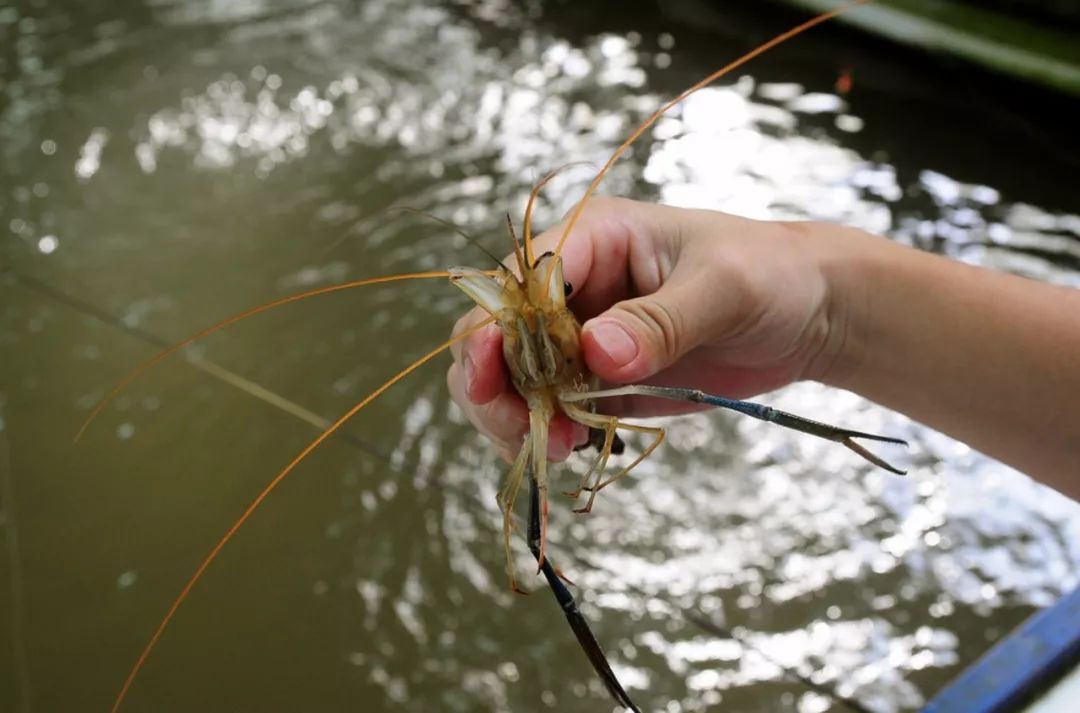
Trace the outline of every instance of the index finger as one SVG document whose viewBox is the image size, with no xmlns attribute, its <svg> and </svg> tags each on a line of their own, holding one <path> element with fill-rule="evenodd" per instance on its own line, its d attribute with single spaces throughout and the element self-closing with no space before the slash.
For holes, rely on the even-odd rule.
<svg viewBox="0 0 1080 713">
<path fill-rule="evenodd" d="M 455 363 L 460 364 L 464 377 L 464 390 L 469 400 L 476 404 L 484 404 L 490 402 L 505 391 L 508 383 L 507 372 L 502 355 L 502 342 L 501 333 L 497 325 L 492 324 L 471 335 L 467 338 L 452 345 Z M 487 311 L 476 307 L 459 320 L 452 331 L 457 334 L 488 318 Z"/>
<path fill-rule="evenodd" d="M 656 212 L 662 208 L 624 199 L 597 197 L 590 202 L 564 244 L 560 253 L 563 263 L 564 279 L 571 284 L 574 311 L 582 322 L 601 313 L 613 304 L 638 292 L 654 291 L 659 285 L 662 271 L 658 251 L 660 223 Z M 565 218 L 560 224 L 548 229 L 534 240 L 534 251 L 538 256 L 558 245 L 567 222 Z"/>
<path fill-rule="evenodd" d="M 472 309 L 456 321 L 452 329 L 451 338 L 455 337 L 491 316 L 485 310 L 477 306 Z M 476 338 L 477 334 L 474 334 L 462 340 L 453 342 L 450 347 L 451 354 L 455 362 L 461 363 L 464 354 L 468 352 L 467 346 L 472 340 Z M 487 330 L 480 330 L 481 333 Z"/>
</svg>

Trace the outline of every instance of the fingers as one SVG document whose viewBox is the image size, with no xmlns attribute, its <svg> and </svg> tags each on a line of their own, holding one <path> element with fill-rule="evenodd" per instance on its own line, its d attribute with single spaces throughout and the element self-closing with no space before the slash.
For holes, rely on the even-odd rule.
<svg viewBox="0 0 1080 713">
<path fill-rule="evenodd" d="M 584 445 L 588 439 L 588 427 L 571 421 L 562 414 L 558 414 L 552 420 L 549 426 L 549 441 L 547 451 L 548 460 L 554 462 L 561 462 L 566 460 L 576 446 Z"/>
<path fill-rule="evenodd" d="M 460 344 L 459 353 L 455 355 L 456 363 L 460 365 L 464 386 L 464 394 L 473 404 L 487 404 L 508 390 L 508 376 L 502 354 L 502 340 L 498 325 L 489 325 L 469 337 Z"/>
<path fill-rule="evenodd" d="M 657 224 L 629 243 L 628 270 L 632 283 L 620 298 L 607 303 L 611 307 L 584 323 L 582 335 L 582 346 L 586 362 L 592 372 L 604 380 L 616 383 L 642 381 L 674 365 L 695 349 L 731 332 L 749 314 L 742 272 L 724 267 L 726 252 L 721 243 L 725 235 L 734 233 L 742 220 L 710 211 L 691 211 L 658 206 L 638 208 L 642 225 Z"/>
<path fill-rule="evenodd" d="M 505 392 L 508 386 L 508 377 L 502 355 L 502 343 L 501 334 L 497 325 L 492 324 L 471 335 L 464 340 L 453 344 L 451 348 L 455 363 L 460 368 L 462 381 L 462 395 L 474 404 L 486 404 Z M 487 313 L 479 308 L 475 308 L 459 320 L 455 325 L 453 335 L 459 334 L 488 317 Z"/>
<path fill-rule="evenodd" d="M 702 340 L 701 313 L 709 308 L 701 301 L 702 281 L 691 269 L 684 280 L 671 281 L 672 271 L 680 260 L 680 243 L 691 212 L 619 199 L 597 198 L 592 200 L 561 249 L 564 274 L 572 289 L 571 306 L 580 319 L 603 315 L 587 323 L 582 342 L 587 364 L 600 378 L 614 382 L 638 381 L 667 367 Z M 527 428 L 527 409 L 518 395 L 511 390 L 501 351 L 501 332 L 494 326 L 481 330 L 453 348 L 455 363 L 448 377 L 453 396 L 479 430 L 495 442 L 504 458 L 513 459 Z M 550 426 L 549 458 L 563 460 L 575 444 L 585 442 L 588 430 L 557 416 Z M 535 256 L 554 249 L 561 241 L 566 221 L 535 238 L 531 250 Z M 457 322 L 456 334 L 488 316 L 475 309 Z"/>
<path fill-rule="evenodd" d="M 458 403 L 471 423 L 485 436 L 493 441 L 501 457 L 508 462 L 513 461 L 529 428 L 529 416 L 526 404 L 516 392 L 506 390 L 483 404 L 476 403 L 468 397 L 462 368 L 455 362 L 448 371 L 447 382 L 452 398 Z M 586 427 L 572 422 L 560 414 L 553 418 L 549 427 L 548 460 L 558 462 L 566 460 L 575 446 L 585 443 L 588 435 Z"/>
<path fill-rule="evenodd" d="M 572 287 L 572 308 L 579 319 L 585 320 L 600 313 L 616 302 L 638 293 L 652 292 L 661 285 L 663 272 L 662 264 L 669 261 L 667 257 L 669 221 L 659 220 L 658 213 L 669 209 L 617 198 L 597 197 L 590 202 L 560 252 L 563 263 L 564 278 Z M 555 248 L 561 239 L 566 224 L 565 220 L 540 234 L 534 241 L 534 252 L 539 255 Z"/>
<path fill-rule="evenodd" d="M 464 411 L 467 418 L 480 432 L 495 443 L 501 457 L 508 462 L 513 460 L 528 429 L 529 419 L 526 404 L 510 386 L 502 351 L 502 338 L 497 326 L 492 325 L 451 346 L 455 361 L 447 374 L 448 386 L 452 397 Z M 554 462 L 565 461 L 576 446 L 587 441 L 587 427 L 571 422 L 560 414 L 551 423 L 549 429 L 548 459 Z M 474 309 L 459 320 L 454 329 L 455 335 L 488 317 L 484 310 Z"/>
<path fill-rule="evenodd" d="M 474 403 L 465 392 L 467 388 L 463 371 L 460 365 L 456 363 L 450 367 L 447 378 L 448 388 L 453 399 L 461 407 L 469 421 L 484 435 L 494 442 L 500 453 L 507 460 L 512 460 L 518 446 L 528 429 L 529 422 L 528 411 L 524 402 L 516 393 L 504 392 L 482 404 Z"/>
<path fill-rule="evenodd" d="M 612 308 L 585 324 L 582 334 L 582 346 L 589 369 L 603 380 L 618 383 L 641 381 L 674 364 L 693 349 L 701 345 L 710 337 L 716 309 L 716 301 L 710 293 L 710 287 L 700 278 L 685 274 L 667 281 L 654 293 L 617 303 Z"/>
</svg>

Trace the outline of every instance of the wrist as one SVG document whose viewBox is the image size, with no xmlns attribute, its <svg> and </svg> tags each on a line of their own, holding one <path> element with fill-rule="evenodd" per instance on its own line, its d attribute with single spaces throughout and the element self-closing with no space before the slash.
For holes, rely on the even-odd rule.
<svg viewBox="0 0 1080 713">
<path fill-rule="evenodd" d="M 813 224 L 812 231 L 818 236 L 820 244 L 817 266 L 826 284 L 825 310 L 827 325 L 826 336 L 820 349 L 808 366 L 806 377 L 836 387 L 854 390 L 872 357 L 871 350 L 879 345 L 875 344 L 878 321 L 888 317 L 879 313 L 882 303 L 879 299 L 882 281 L 891 267 L 909 251 L 887 239 L 853 228 L 822 222 Z"/>
</svg>

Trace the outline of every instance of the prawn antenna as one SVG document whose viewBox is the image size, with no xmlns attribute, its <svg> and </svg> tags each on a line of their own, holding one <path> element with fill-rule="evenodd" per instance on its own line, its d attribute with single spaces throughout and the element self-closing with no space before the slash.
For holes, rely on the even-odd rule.
<svg viewBox="0 0 1080 713">
<path fill-rule="evenodd" d="M 268 496 L 299 463 L 364 407 L 406 376 L 451 346 L 483 328 L 495 320 L 491 317 L 447 340 L 407 366 L 370 393 L 324 430 L 302 450 L 263 488 L 214 546 L 182 588 L 135 662 L 113 704 L 110 712 L 117 713 L 138 674 L 180 606 L 224 547 Z"/>
<path fill-rule="evenodd" d="M 797 26 L 774 37 L 709 75 L 664 104 L 646 119 L 613 153 L 594 178 L 573 210 L 554 251 L 558 256 L 569 235 L 582 213 L 587 202 L 611 167 L 644 132 L 654 125 L 659 118 L 690 95 L 707 86 L 765 52 L 810 29 L 871 0 L 855 0 L 842 6 L 816 16 Z M 553 267 L 549 266 L 548 281 Z"/>
<path fill-rule="evenodd" d="M 577 161 L 564 164 L 550 171 L 542 177 L 532 189 L 527 204 L 524 216 L 523 227 L 525 250 L 527 263 L 531 266 L 535 265 L 532 243 L 532 214 L 537 200 L 542 189 L 559 173 L 569 168 L 577 166 L 589 166 L 594 164 L 586 161 Z"/>
<path fill-rule="evenodd" d="M 242 320 L 268 310 L 312 297 L 369 285 L 418 279 L 441 278 L 450 278 L 449 271 L 427 271 L 369 278 L 340 283 L 290 295 L 250 308 L 207 327 L 164 349 L 137 366 L 120 379 L 94 407 L 79 428 L 74 438 L 75 443 L 79 440 L 89 426 L 103 410 L 125 388 L 139 376 L 166 358 L 194 342 L 217 331 Z M 498 276 L 499 271 L 487 271 L 492 276 Z"/>
<path fill-rule="evenodd" d="M 406 212 L 422 216 L 439 223 L 449 228 L 462 237 L 469 243 L 476 247 L 495 263 L 497 267 L 504 267 L 503 262 L 492 253 L 481 243 L 475 238 L 464 232 L 461 228 L 450 221 L 421 210 L 406 206 L 397 206 L 386 209 L 392 211 Z"/>
<path fill-rule="evenodd" d="M 506 214 L 506 222 L 508 231 L 514 246 L 514 255 L 522 280 L 527 275 L 531 265 L 527 258 L 523 257 L 523 248 L 515 230 L 511 215 L 508 211 Z"/>
</svg>

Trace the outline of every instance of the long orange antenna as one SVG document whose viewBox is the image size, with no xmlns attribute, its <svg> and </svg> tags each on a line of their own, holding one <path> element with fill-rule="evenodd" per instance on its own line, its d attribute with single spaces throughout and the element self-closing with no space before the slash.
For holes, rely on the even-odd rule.
<svg viewBox="0 0 1080 713">
<path fill-rule="evenodd" d="M 539 195 L 542 190 L 557 174 L 570 167 L 589 164 L 584 161 L 566 163 L 552 170 L 542 177 L 538 183 L 532 189 L 527 204 L 523 220 L 524 242 L 527 262 L 530 268 L 534 264 L 535 256 L 532 247 L 532 213 Z"/>
<path fill-rule="evenodd" d="M 587 201 L 595 191 L 601 181 L 611 167 L 636 140 L 664 114 L 693 93 L 701 89 L 772 48 L 859 5 L 865 4 L 871 0 L 856 0 L 831 11 L 819 15 L 771 39 L 706 77 L 663 105 L 649 117 L 617 148 L 592 181 L 574 209 L 554 251 L 558 255 L 583 211 Z"/>
<path fill-rule="evenodd" d="M 514 248 L 513 254 L 517 265 L 519 269 L 519 274 L 523 280 L 528 273 L 529 266 L 523 255 L 523 249 L 516 233 L 511 215 L 508 211 L 506 214 L 506 221 L 508 232 L 511 238 Z"/>
<path fill-rule="evenodd" d="M 96 405 L 81 425 L 73 440 L 78 441 L 91 423 L 114 398 L 136 378 L 167 357 L 195 341 L 244 319 L 276 307 L 312 297 L 369 285 L 416 279 L 439 278 L 449 277 L 449 271 L 428 271 L 363 279 L 336 284 L 286 296 L 248 309 L 208 327 L 161 351 L 126 374 Z M 497 271 L 489 271 L 494 276 L 498 275 Z"/>
<path fill-rule="evenodd" d="M 129 673 L 111 708 L 112 713 L 117 713 L 136 677 L 180 606 L 224 547 L 267 497 L 299 463 L 364 407 L 410 373 L 454 344 L 493 322 L 495 318 L 491 317 L 444 342 L 397 373 L 355 405 L 326 429 L 289 462 L 260 492 L 214 546 L 184 586 L 157 627 Z"/>
<path fill-rule="evenodd" d="M 534 186 L 531 190 L 524 214 L 523 225 L 523 238 L 526 262 L 528 269 L 531 269 L 535 263 L 535 255 L 532 245 L 532 228 L 531 224 L 532 214 L 536 201 L 543 187 L 560 171 L 567 166 L 565 166 L 555 169 L 544 175 Z M 522 279 L 525 279 L 526 273 L 523 273 Z"/>
</svg>

